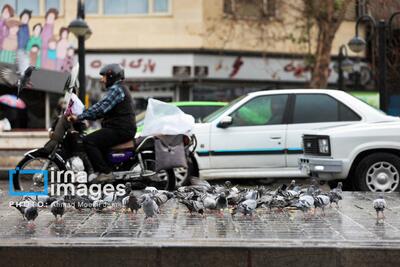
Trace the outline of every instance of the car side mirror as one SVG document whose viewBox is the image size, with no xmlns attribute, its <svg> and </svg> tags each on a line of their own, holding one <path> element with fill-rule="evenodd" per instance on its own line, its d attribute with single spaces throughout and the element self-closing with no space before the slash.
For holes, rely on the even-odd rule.
<svg viewBox="0 0 400 267">
<path fill-rule="evenodd" d="M 221 120 L 217 125 L 218 128 L 226 128 L 230 126 L 232 124 L 233 120 L 231 116 L 226 116 L 221 119 Z"/>
</svg>

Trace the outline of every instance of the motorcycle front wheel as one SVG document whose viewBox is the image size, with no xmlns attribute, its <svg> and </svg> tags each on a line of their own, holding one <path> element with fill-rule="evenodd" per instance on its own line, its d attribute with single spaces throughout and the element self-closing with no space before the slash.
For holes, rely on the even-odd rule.
<svg viewBox="0 0 400 267">
<path fill-rule="evenodd" d="M 44 175 L 39 171 L 46 171 L 47 173 L 48 183 L 53 174 L 56 178 L 56 171 L 65 170 L 65 165 L 56 157 L 52 160 L 48 159 L 48 155 L 37 150 L 24 156 L 24 157 L 17 165 L 15 171 L 13 175 L 13 186 L 15 191 L 32 192 L 44 192 Z"/>
</svg>

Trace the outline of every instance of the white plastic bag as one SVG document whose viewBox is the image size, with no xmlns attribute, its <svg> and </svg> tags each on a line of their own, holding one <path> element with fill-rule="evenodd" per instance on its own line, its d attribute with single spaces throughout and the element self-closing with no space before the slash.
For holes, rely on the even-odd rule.
<svg viewBox="0 0 400 267">
<path fill-rule="evenodd" d="M 149 99 L 144 121 L 143 131 L 141 132 L 141 136 L 158 135 L 171 135 L 186 134 L 190 135 L 193 129 L 195 122 L 193 116 L 186 114 L 180 109 L 174 105 L 157 100 L 153 99 Z"/>
<path fill-rule="evenodd" d="M 83 111 L 85 107 L 84 105 L 81 101 L 76 94 L 72 93 L 70 97 L 69 104 L 66 109 L 64 113 L 67 116 L 72 114 L 77 116 L 81 114 Z"/>
</svg>

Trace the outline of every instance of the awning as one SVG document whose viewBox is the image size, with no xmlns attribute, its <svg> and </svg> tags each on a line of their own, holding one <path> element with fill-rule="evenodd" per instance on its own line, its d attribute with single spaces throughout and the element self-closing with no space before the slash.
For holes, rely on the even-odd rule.
<svg viewBox="0 0 400 267">
<path fill-rule="evenodd" d="M 31 81 L 33 88 L 24 90 L 32 90 L 48 92 L 57 93 L 63 93 L 64 86 L 68 78 L 69 73 L 63 72 L 53 71 L 42 69 L 38 69 L 32 73 Z M 12 65 L 4 63 L 0 63 L 1 65 L 5 65 L 7 67 L 15 67 Z"/>
</svg>

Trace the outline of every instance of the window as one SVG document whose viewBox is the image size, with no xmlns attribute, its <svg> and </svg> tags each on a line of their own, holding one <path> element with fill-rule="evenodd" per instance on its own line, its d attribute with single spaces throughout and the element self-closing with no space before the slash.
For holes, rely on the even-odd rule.
<svg viewBox="0 0 400 267">
<path fill-rule="evenodd" d="M 224 0 L 224 12 L 227 14 L 236 16 L 242 18 L 252 18 L 259 19 L 259 18 L 275 16 L 276 6 L 276 0 Z"/>
<path fill-rule="evenodd" d="M 46 0 L 45 3 L 45 12 L 51 8 L 54 8 L 60 11 L 60 0 Z"/>
<path fill-rule="evenodd" d="M 274 95 L 272 96 L 262 96 L 254 98 L 247 102 L 243 105 L 237 110 L 231 114 L 233 121 L 232 126 L 252 126 L 282 124 L 287 100 L 287 95 Z"/>
<path fill-rule="evenodd" d="M 0 8 L 3 8 L 4 5 L 7 4 L 11 6 L 14 10 L 15 14 L 13 15 L 16 17 L 18 17 L 21 12 L 25 9 L 33 10 L 32 11 L 32 15 L 39 15 L 40 11 L 39 4 L 39 0 L 0 0 Z"/>
<path fill-rule="evenodd" d="M 169 11 L 169 5 L 168 0 L 154 0 L 153 5 L 153 12 L 158 13 L 165 13 Z"/>
<path fill-rule="evenodd" d="M 103 2 L 104 15 L 117 15 L 138 14 L 161 13 L 169 13 L 169 0 L 99 0 Z"/>
<path fill-rule="evenodd" d="M 293 118 L 293 123 L 314 123 L 323 122 L 346 121 L 355 121 L 361 119 L 359 116 L 346 106 L 335 99 L 327 95 L 319 94 L 312 95 L 308 94 L 296 95 Z"/>
<path fill-rule="evenodd" d="M 85 0 L 85 10 L 86 14 L 97 14 L 99 13 L 98 6 L 99 8 L 99 4 L 98 0 Z"/>
<path fill-rule="evenodd" d="M 25 9 L 32 10 L 32 15 L 35 16 L 43 15 L 44 16 L 46 11 L 51 8 L 54 8 L 60 11 L 61 11 L 61 4 L 60 0 L 0 0 L 0 8 L 1 8 L 6 4 L 8 4 L 13 7 L 15 13 L 14 16 L 17 17 L 19 16 L 21 12 Z M 42 10 L 43 14 L 41 14 L 41 7 L 43 8 Z"/>
</svg>

